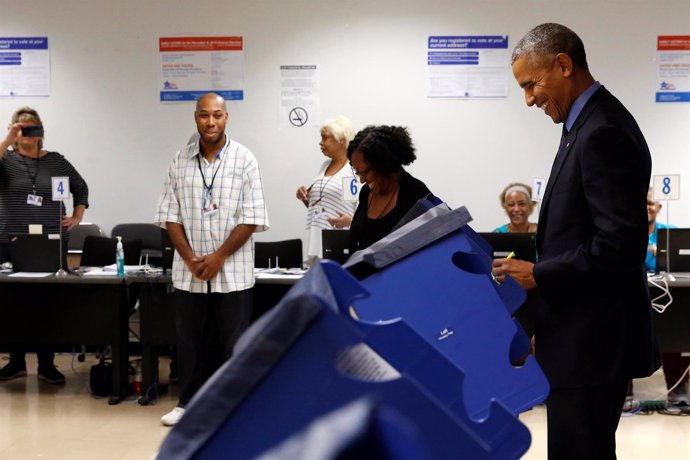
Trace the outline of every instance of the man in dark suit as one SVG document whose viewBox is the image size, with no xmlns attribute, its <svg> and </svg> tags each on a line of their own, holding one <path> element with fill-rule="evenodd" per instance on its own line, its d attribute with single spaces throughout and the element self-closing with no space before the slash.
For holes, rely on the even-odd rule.
<svg viewBox="0 0 690 460">
<path fill-rule="evenodd" d="M 564 123 L 563 137 L 554 161 L 542 204 L 537 235 L 538 262 L 534 264 L 514 259 L 497 259 L 492 270 L 500 283 L 507 273 L 528 290 L 536 287 L 539 299 L 534 336 L 536 357 L 550 382 L 551 392 L 547 401 L 548 459 L 615 459 L 615 435 L 629 379 L 648 376 L 660 366 L 658 352 L 652 331 L 650 303 L 644 264 L 647 244 L 646 196 L 651 172 L 651 158 L 644 138 L 631 113 L 589 73 L 583 42 L 573 31 L 559 24 L 542 24 L 529 32 L 518 42 L 512 56 L 512 71 L 525 95 L 527 105 L 540 107 L 555 123 Z"/>
</svg>

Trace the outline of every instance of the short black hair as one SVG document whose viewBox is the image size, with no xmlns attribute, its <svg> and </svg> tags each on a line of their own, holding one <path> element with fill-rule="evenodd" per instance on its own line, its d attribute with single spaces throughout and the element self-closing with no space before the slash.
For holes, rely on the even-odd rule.
<svg viewBox="0 0 690 460">
<path fill-rule="evenodd" d="M 361 152 L 365 160 L 374 171 L 383 174 L 390 174 L 401 170 L 404 165 L 408 165 L 414 162 L 416 158 L 415 149 L 407 128 L 398 126 L 383 125 L 377 126 L 372 125 L 360 130 L 348 146 L 347 156 L 349 160 L 355 151 Z"/>
</svg>

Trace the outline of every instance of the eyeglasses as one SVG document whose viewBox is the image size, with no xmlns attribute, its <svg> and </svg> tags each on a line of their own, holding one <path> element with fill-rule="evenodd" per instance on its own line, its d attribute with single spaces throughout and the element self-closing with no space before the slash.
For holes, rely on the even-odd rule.
<svg viewBox="0 0 690 460">
<path fill-rule="evenodd" d="M 361 171 L 358 171 L 353 168 L 352 167 L 354 174 L 360 177 L 361 178 L 368 174 L 371 170 L 371 167 L 368 167 Z"/>
</svg>

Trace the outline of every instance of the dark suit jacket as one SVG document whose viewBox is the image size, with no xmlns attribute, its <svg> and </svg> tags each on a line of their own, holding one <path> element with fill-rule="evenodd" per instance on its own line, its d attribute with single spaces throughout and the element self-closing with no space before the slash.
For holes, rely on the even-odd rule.
<svg viewBox="0 0 690 460">
<path fill-rule="evenodd" d="M 553 388 L 577 388 L 624 382 L 628 379 L 650 375 L 660 364 L 651 324 L 651 310 L 644 263 L 647 243 L 646 197 L 651 171 L 651 158 L 646 142 L 634 118 L 614 96 L 601 86 L 590 98 L 570 131 L 563 139 L 551 171 L 540 213 L 537 237 L 538 262 L 533 269 L 540 300 L 536 315 L 535 336 L 536 356 Z"/>
</svg>

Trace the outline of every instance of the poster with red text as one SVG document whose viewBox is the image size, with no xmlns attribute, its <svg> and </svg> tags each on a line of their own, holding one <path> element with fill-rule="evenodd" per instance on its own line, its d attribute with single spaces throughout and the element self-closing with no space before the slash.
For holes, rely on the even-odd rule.
<svg viewBox="0 0 690 460">
<path fill-rule="evenodd" d="M 690 35 L 680 36 L 674 35 L 672 36 L 658 36 L 657 47 L 658 81 L 656 93 L 656 102 L 690 102 Z"/>
<path fill-rule="evenodd" d="M 201 95 L 211 92 L 217 93 L 227 100 L 244 100 L 244 65 L 243 36 L 220 36 L 216 37 L 159 37 L 159 50 L 161 67 L 160 102 L 173 102 L 196 101 Z"/>
</svg>

